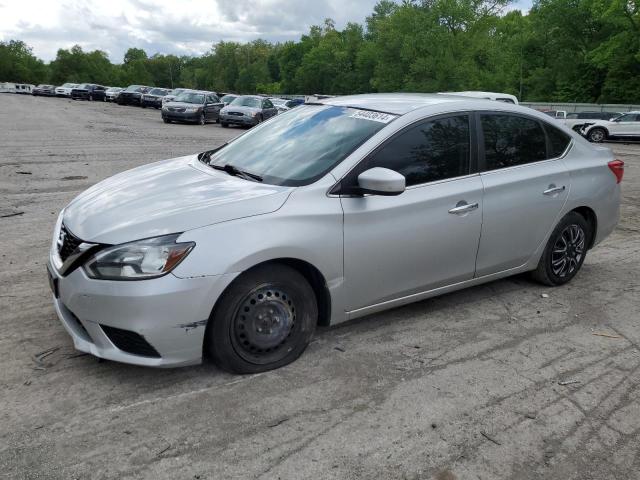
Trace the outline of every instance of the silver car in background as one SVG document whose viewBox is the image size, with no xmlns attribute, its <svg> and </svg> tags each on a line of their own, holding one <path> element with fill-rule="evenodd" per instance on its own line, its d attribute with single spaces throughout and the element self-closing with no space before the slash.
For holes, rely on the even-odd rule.
<svg viewBox="0 0 640 480">
<path fill-rule="evenodd" d="M 60 214 L 52 238 L 48 270 L 57 314 L 79 350 L 108 359 L 140 365 L 168 367 L 198 363 L 206 356 L 226 370 L 242 373 L 266 371 L 290 363 L 306 349 L 317 325 L 329 325 L 526 271 L 543 284 L 557 287 L 571 280 L 581 268 L 588 251 L 610 234 L 618 221 L 623 163 L 614 159 L 609 149 L 595 146 L 542 113 L 507 103 L 442 95 L 378 94 L 332 98 L 297 107 L 210 151 L 142 166 L 98 183 L 74 199 Z"/>
</svg>

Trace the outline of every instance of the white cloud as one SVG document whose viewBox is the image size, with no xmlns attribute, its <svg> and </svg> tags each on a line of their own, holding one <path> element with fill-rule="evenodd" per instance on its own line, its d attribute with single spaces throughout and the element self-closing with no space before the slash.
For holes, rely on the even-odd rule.
<svg viewBox="0 0 640 480">
<path fill-rule="evenodd" d="M 201 54 L 210 49 L 212 44 L 221 40 L 248 41 L 258 38 L 274 41 L 295 40 L 308 31 L 311 25 L 322 23 L 325 18 L 334 18 L 339 29 L 350 21 L 362 22 L 371 12 L 377 0 L 263 0 L 71 0 L 54 1 L 48 0 L 30 0 L 22 4 L 17 1 L 0 3 L 0 40 L 21 39 L 33 48 L 36 55 L 46 60 L 54 59 L 58 48 L 68 48 L 78 43 L 86 50 L 100 49 L 106 51 L 113 62 L 119 62 L 128 47 L 144 48 L 149 53 Z"/>
</svg>

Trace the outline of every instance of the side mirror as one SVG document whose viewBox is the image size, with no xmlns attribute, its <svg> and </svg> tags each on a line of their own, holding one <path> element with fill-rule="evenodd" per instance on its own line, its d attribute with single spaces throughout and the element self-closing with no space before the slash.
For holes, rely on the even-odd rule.
<svg viewBox="0 0 640 480">
<path fill-rule="evenodd" d="M 362 193 L 367 194 L 389 196 L 399 195 L 405 191 L 406 181 L 404 176 L 397 172 L 386 168 L 379 167 L 375 167 L 361 173 L 358 177 L 358 185 Z"/>
</svg>

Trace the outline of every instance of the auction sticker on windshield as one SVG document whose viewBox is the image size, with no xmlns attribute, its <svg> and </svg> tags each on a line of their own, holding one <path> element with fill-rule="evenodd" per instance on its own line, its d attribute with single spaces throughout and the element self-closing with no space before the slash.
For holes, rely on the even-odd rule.
<svg viewBox="0 0 640 480">
<path fill-rule="evenodd" d="M 352 118 L 355 118 L 369 120 L 387 124 L 388 123 L 396 118 L 396 116 L 389 114 L 380 112 L 363 110 L 358 110 L 349 116 Z"/>
</svg>

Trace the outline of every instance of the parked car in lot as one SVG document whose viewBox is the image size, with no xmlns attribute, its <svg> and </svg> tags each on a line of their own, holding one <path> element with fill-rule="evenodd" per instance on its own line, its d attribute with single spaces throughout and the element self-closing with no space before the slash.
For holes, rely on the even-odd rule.
<svg viewBox="0 0 640 480">
<path fill-rule="evenodd" d="M 294 99 L 290 99 L 286 102 L 286 106 L 290 109 L 304 104 L 305 100 L 301 98 L 292 98 Z"/>
<path fill-rule="evenodd" d="M 609 235 L 618 221 L 623 164 L 607 148 L 597 147 L 542 113 L 511 104 L 441 95 L 375 94 L 333 98 L 296 108 L 258 126 L 225 145 L 206 152 L 142 166 L 100 182 L 75 198 L 58 216 L 52 240 L 48 267 L 55 309 L 77 349 L 107 359 L 141 365 L 166 367 L 199 363 L 205 355 L 225 369 L 241 373 L 258 372 L 280 367 L 296 359 L 309 344 L 317 324 L 333 324 L 529 270 L 544 285 L 561 286 L 577 275 L 589 250 Z"/>
<path fill-rule="evenodd" d="M 177 88 L 175 89 L 174 89 L 169 93 L 163 97 L 162 102 L 163 104 L 169 102 L 173 101 L 178 95 L 187 91 L 190 91 L 190 89 L 184 88 Z"/>
<path fill-rule="evenodd" d="M 66 83 L 61 86 L 55 88 L 55 92 L 56 96 L 65 97 L 70 97 L 72 89 L 77 87 L 80 84 L 70 83 Z"/>
<path fill-rule="evenodd" d="M 516 96 L 510 94 L 502 93 L 491 92 L 477 91 L 461 91 L 459 92 L 444 92 L 443 95 L 456 95 L 470 97 L 474 98 L 491 100 L 514 104 L 518 105 L 518 100 Z"/>
<path fill-rule="evenodd" d="M 224 105 L 213 92 L 197 91 L 185 91 L 177 96 L 174 100 L 166 103 L 162 106 L 161 115 L 164 122 L 169 124 L 173 121 L 180 122 L 196 123 L 203 125 L 210 121 L 218 121 L 220 111 Z"/>
<path fill-rule="evenodd" d="M 236 99 L 239 95 L 232 94 L 228 94 L 223 96 L 222 96 L 220 100 L 226 105 L 224 106 L 228 105 Z"/>
<path fill-rule="evenodd" d="M 94 84 L 81 84 L 71 90 L 70 97 L 74 100 L 86 100 L 91 101 L 95 100 L 104 101 L 106 87 Z"/>
<path fill-rule="evenodd" d="M 291 108 L 287 106 L 287 100 L 285 99 L 274 97 L 270 97 L 269 99 L 275 107 L 277 109 L 278 113 L 284 113 L 284 112 L 289 110 Z"/>
<path fill-rule="evenodd" d="M 597 120 L 585 123 L 579 132 L 590 141 L 597 143 L 610 139 L 626 138 L 627 139 L 640 139 L 640 110 L 623 114 L 610 120 Z"/>
<path fill-rule="evenodd" d="M 152 88 L 150 91 L 142 95 L 141 99 L 140 104 L 143 108 L 149 107 L 153 107 L 157 109 L 161 108 L 163 102 L 163 98 L 171 92 L 170 90 L 161 88 Z"/>
<path fill-rule="evenodd" d="M 36 87 L 32 89 L 31 94 L 34 96 L 54 96 L 56 95 L 55 90 L 55 86 L 46 84 L 41 84 Z"/>
<path fill-rule="evenodd" d="M 223 108 L 220 113 L 220 120 L 221 126 L 226 128 L 230 125 L 253 126 L 278 114 L 278 111 L 269 99 L 258 96 L 245 95 L 247 96 L 239 96 L 228 105 Z"/>
<path fill-rule="evenodd" d="M 151 88 L 146 86 L 136 85 L 130 85 L 125 89 L 119 92 L 116 98 L 116 103 L 119 105 L 131 105 L 140 106 L 141 99 L 143 94 L 147 93 Z"/>
<path fill-rule="evenodd" d="M 567 113 L 565 119 L 561 121 L 568 127 L 577 132 L 580 132 L 585 123 L 587 123 L 592 120 L 610 120 L 621 115 L 621 113 L 605 112 L 598 111 L 592 112 L 584 111 L 586 112 L 575 112 Z"/>
<path fill-rule="evenodd" d="M 113 102 L 117 100 L 116 99 L 118 95 L 123 89 L 122 87 L 110 87 L 106 89 L 105 94 L 105 101 L 109 102 Z"/>
</svg>

